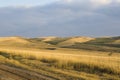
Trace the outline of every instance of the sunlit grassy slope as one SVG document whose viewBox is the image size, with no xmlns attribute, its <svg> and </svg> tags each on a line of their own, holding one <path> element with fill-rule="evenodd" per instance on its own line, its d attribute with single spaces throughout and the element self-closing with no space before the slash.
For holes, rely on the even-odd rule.
<svg viewBox="0 0 120 80">
<path fill-rule="evenodd" d="M 7 40 L 3 38 L 0 39 L 0 63 L 11 66 L 15 67 L 29 70 L 45 75 L 49 76 L 57 80 L 120 80 L 120 55 L 119 51 L 120 47 L 118 46 L 111 46 L 112 45 L 116 44 L 119 45 L 119 37 L 105 38 L 91 38 L 89 41 L 88 38 L 83 38 L 88 40 L 83 41 L 79 41 L 84 37 L 79 37 L 79 40 L 76 40 L 76 37 L 62 38 L 55 37 L 53 38 L 19 38 L 13 37 L 11 38 L 7 38 Z M 70 42 L 72 38 L 72 45 Z M 65 47 L 66 48 L 61 48 L 61 47 Z M 110 45 L 107 44 L 112 44 L 109 46 Z M 105 50 L 100 50 L 103 49 Z M 74 41 L 75 39 L 75 43 Z M 64 46 L 63 44 L 64 42 Z"/>
<path fill-rule="evenodd" d="M 0 46 L 3 47 L 8 47 L 21 48 L 31 48 L 38 49 L 51 47 L 55 47 L 55 46 L 44 42 L 40 41 L 42 39 L 37 38 L 39 39 L 35 38 L 31 38 L 31 39 L 19 37 L 1 37 L 0 40 Z"/>
<path fill-rule="evenodd" d="M 83 43 L 77 42 L 71 45 L 60 45 L 60 47 L 67 48 L 81 49 L 88 50 L 101 51 L 105 52 L 103 51 L 108 52 L 120 52 L 120 37 L 110 37 L 108 38 L 95 38 L 91 40 L 84 42 Z"/>
</svg>

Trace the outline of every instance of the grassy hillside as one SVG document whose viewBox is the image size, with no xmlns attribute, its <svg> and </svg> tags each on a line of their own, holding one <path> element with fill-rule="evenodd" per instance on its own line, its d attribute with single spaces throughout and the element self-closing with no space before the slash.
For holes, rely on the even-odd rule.
<svg viewBox="0 0 120 80">
<path fill-rule="evenodd" d="M 16 79 L 16 76 L 20 78 L 20 79 L 25 78 L 27 78 L 22 80 L 27 80 L 31 79 L 36 80 L 40 80 L 40 79 L 41 78 L 45 78 L 41 80 L 120 80 L 120 47 L 116 46 L 106 45 L 109 44 L 115 44 L 119 45 L 119 43 L 120 37 L 102 38 L 74 37 L 61 38 L 57 37 L 43 38 L 31 38 L 11 37 L 7 37 L 5 38 L 0 38 L 0 80 L 2 76 L 5 80 L 5 75 L 9 75 L 10 79 Z M 33 77 L 28 77 L 28 75 L 30 75 Z M 24 74 L 18 74 L 20 72 Z M 2 67 L 5 66 L 5 68 Z M 64 48 L 59 48 L 62 47 Z"/>
<path fill-rule="evenodd" d="M 22 69 L 33 71 L 37 73 L 41 73 L 42 75 L 46 75 L 51 77 L 57 80 L 108 80 L 110 79 L 115 80 L 119 80 L 120 78 L 120 68 L 119 64 L 120 58 L 119 60 L 120 55 L 118 54 L 117 53 L 111 56 L 107 55 L 105 55 L 109 53 L 97 52 L 91 52 L 88 55 L 89 51 L 82 51 L 73 50 L 75 51 L 66 50 L 48 51 L 42 50 L 44 51 L 38 50 L 26 50 L 14 49 L 16 50 L 10 49 L 0 49 L 0 63 L 10 66 Z"/>
<path fill-rule="evenodd" d="M 98 38 L 82 37 L 51 37 L 35 38 L 29 38 L 13 37 L 3 37 L 5 38 L 0 38 L 0 46 L 2 46 L 3 48 L 3 46 L 7 47 L 12 46 L 10 47 L 26 48 L 42 49 L 50 49 L 65 48 L 83 49 L 88 50 L 100 51 L 115 52 L 120 52 L 120 37 L 116 37 L 102 38 Z"/>
<path fill-rule="evenodd" d="M 64 48 L 68 48 L 81 49 L 89 50 L 100 51 L 113 52 L 120 52 L 120 41 L 119 43 L 120 37 L 111 37 L 109 38 L 96 38 L 92 40 L 85 42 L 82 43 L 78 42 L 75 43 L 71 45 L 61 45 L 60 47 Z"/>
<path fill-rule="evenodd" d="M 120 48 L 120 37 L 112 37 L 108 38 L 97 38 L 94 40 L 92 40 L 85 43 L 87 44 L 91 44 L 104 46 L 115 47 L 116 47 Z"/>
<path fill-rule="evenodd" d="M 50 47 L 55 47 L 55 46 L 41 41 L 41 39 L 37 38 L 29 38 L 15 37 L 1 37 L 0 40 L 0 47 L 8 47 L 21 48 L 26 48 L 39 49 L 50 48 L 48 47 L 52 48 Z"/>
<path fill-rule="evenodd" d="M 55 38 L 49 41 L 44 41 L 47 43 L 54 45 L 56 45 L 60 43 L 70 39 L 71 38 L 62 38 L 58 37 L 56 38 Z"/>
<path fill-rule="evenodd" d="M 87 42 L 91 40 L 94 40 L 94 38 L 86 37 L 71 37 L 63 41 L 58 43 L 57 45 L 60 46 L 67 46 L 74 45 L 76 43 L 82 43 Z"/>
</svg>

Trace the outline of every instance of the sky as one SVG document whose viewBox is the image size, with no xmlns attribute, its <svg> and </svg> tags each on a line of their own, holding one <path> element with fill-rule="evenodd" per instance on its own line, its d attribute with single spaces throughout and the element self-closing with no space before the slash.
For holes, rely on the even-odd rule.
<svg viewBox="0 0 120 80">
<path fill-rule="evenodd" d="M 57 0 L 0 0 L 0 7 L 14 6 L 38 6 L 43 5 L 41 6 L 46 5 L 52 3 L 56 1 L 59 1 Z"/>
<path fill-rule="evenodd" d="M 120 0 L 0 0 L 0 36 L 17 36 L 32 37 L 51 36 L 90 36 L 94 37 L 105 36 L 120 36 Z"/>
</svg>

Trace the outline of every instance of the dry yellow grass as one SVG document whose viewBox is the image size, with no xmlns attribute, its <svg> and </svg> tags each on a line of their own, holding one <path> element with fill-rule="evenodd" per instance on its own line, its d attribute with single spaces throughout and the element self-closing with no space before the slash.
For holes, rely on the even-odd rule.
<svg viewBox="0 0 120 80">
<path fill-rule="evenodd" d="M 9 53 L 11 55 L 19 55 L 23 57 L 24 58 L 28 59 L 32 59 L 39 60 L 46 63 L 52 63 L 54 67 L 59 68 L 74 69 L 79 71 L 80 70 L 86 71 L 86 70 L 91 70 L 87 72 L 89 72 L 95 70 L 99 72 L 99 71 L 102 72 L 102 71 L 106 73 L 119 74 L 120 74 L 120 59 L 119 57 L 101 56 L 88 55 L 72 54 L 66 53 L 52 52 L 52 53 L 47 51 L 43 51 L 27 50 L 21 50 L 17 49 L 19 50 L 15 49 L 17 50 L 5 49 L 0 49 L 0 51 L 3 51 Z M 83 69 L 87 69 L 85 70 Z"/>
<path fill-rule="evenodd" d="M 0 63 L 2 63 L 14 66 L 14 67 L 18 66 L 17 67 L 31 70 L 32 71 L 39 72 L 41 75 L 41 73 L 46 74 L 49 76 L 54 76 L 58 79 L 59 76 L 59 80 L 119 80 L 120 78 L 120 58 L 120 53 L 112 52 L 112 55 L 111 52 L 103 52 L 97 51 L 81 50 L 65 48 L 61 48 L 57 47 L 55 50 L 51 50 L 48 48 L 54 47 L 54 46 L 47 43 L 41 42 L 35 43 L 37 44 L 39 43 L 41 45 L 37 45 L 37 46 L 39 48 L 34 48 L 37 47 L 33 45 L 34 43 L 35 45 L 34 41 L 33 43 L 28 40 L 28 41 L 23 38 L 17 37 L 6 37 L 4 38 L 0 38 L 0 44 L 1 42 L 0 51 Z M 84 37 L 72 37 L 74 38 L 65 39 L 66 41 L 61 42 L 57 45 L 70 45 L 78 42 L 80 43 L 85 42 L 91 40 L 95 39 L 94 38 Z M 56 37 L 46 37 L 48 38 L 40 39 L 44 41 L 49 41 L 55 38 Z M 18 46 L 16 46 L 18 42 L 19 43 L 24 44 L 31 42 L 32 44 L 22 45 L 21 47 L 18 43 Z M 4 47 L 4 41 L 6 45 Z M 120 41 L 117 41 L 117 45 L 118 43 Z M 30 45 L 30 47 L 28 46 Z M 41 47 L 43 48 L 40 48 Z"/>
<path fill-rule="evenodd" d="M 29 41 L 22 39 L 24 38 L 16 37 L 1 37 L 0 40 L 0 42 L 4 43 L 5 42 L 11 42 L 15 43 L 15 42 L 24 44 L 29 43 Z"/>
<path fill-rule="evenodd" d="M 41 41 L 51 41 L 57 37 L 51 36 L 47 37 L 42 37 L 43 40 Z"/>
<path fill-rule="evenodd" d="M 113 42 L 115 44 L 120 44 L 120 40 L 115 40 L 117 41 Z"/>
<path fill-rule="evenodd" d="M 86 42 L 92 40 L 94 40 L 94 38 L 88 37 L 74 37 L 72 38 L 67 40 L 60 43 L 58 44 L 61 45 L 71 45 L 75 43 L 81 43 Z"/>
<path fill-rule="evenodd" d="M 77 42 L 81 43 L 86 42 L 92 40 L 94 40 L 94 38 L 88 37 L 75 37 L 71 39 L 68 41 L 73 42 Z"/>
</svg>

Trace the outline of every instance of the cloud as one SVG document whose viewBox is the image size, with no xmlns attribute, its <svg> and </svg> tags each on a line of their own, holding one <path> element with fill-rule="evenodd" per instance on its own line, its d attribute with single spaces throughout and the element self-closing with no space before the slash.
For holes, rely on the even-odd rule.
<svg viewBox="0 0 120 80">
<path fill-rule="evenodd" d="M 64 2 L 70 3 L 74 1 L 72 0 L 64 0 Z"/>
<path fill-rule="evenodd" d="M 116 0 L 116 2 L 120 3 L 120 0 Z"/>
<path fill-rule="evenodd" d="M 60 1 L 44 6 L 40 6 L 25 8 L 27 7 L 15 7 L 17 8 L 12 7 L 0 8 L 0 33 L 1 37 L 3 34 L 4 36 L 11 35 L 17 35 L 33 37 L 40 36 L 47 36 L 51 35 L 60 36 L 65 36 L 80 35 L 91 36 L 116 35 L 120 35 L 119 31 L 120 29 L 120 8 L 119 10 L 120 6 L 117 4 L 117 0 L 113 3 L 113 1 L 112 2 L 107 0 L 83 0 L 58 0 Z M 97 5 L 97 8 L 93 8 L 93 4 L 99 5 L 99 8 Z"/>
<path fill-rule="evenodd" d="M 89 5 L 98 7 L 101 6 L 109 5 L 113 3 L 117 4 L 120 3 L 120 0 L 61 0 L 58 2 L 69 4 L 84 4 L 85 6 Z"/>
<path fill-rule="evenodd" d="M 96 6 L 107 5 L 113 2 L 111 1 L 113 0 L 90 0 L 92 4 L 94 4 Z"/>
</svg>

